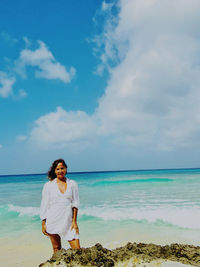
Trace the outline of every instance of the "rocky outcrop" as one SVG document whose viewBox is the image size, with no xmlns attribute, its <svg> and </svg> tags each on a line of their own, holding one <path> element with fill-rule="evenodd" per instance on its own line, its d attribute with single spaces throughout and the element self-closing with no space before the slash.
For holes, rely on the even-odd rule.
<svg viewBox="0 0 200 267">
<path fill-rule="evenodd" d="M 157 260 L 167 260 L 176 261 L 181 263 L 188 264 L 195 266 L 200 266 L 200 247 L 196 247 L 191 245 L 174 244 L 163 246 L 153 244 L 135 243 L 128 243 L 126 246 L 110 250 L 103 248 L 101 244 L 96 244 L 95 246 L 88 248 L 81 248 L 80 250 L 76 250 L 68 249 L 69 250 L 62 249 L 54 254 L 51 259 L 44 263 L 40 264 L 40 267 L 78 267 L 85 266 L 94 267 L 96 266 L 101 267 L 124 266 L 146 266 L 142 263 L 149 263 L 153 262 Z M 156 264 L 152 265 L 150 266 L 156 266 Z"/>
</svg>

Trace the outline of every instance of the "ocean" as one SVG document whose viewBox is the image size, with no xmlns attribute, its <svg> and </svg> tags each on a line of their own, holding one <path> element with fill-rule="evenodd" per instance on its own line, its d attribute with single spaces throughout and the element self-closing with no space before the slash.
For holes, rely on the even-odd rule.
<svg viewBox="0 0 200 267">
<path fill-rule="evenodd" d="M 92 245 L 98 241 L 109 248 L 119 246 L 129 241 L 135 242 L 175 243 L 175 242 L 199 245 L 200 241 L 200 169 L 177 169 L 173 170 L 151 170 L 96 172 L 74 173 L 67 174 L 67 178 L 74 179 L 78 184 L 81 203 L 78 216 L 78 222 L 80 230 L 80 239 L 82 244 L 87 245 Z M 42 235 L 41 230 L 41 224 L 39 216 L 39 209 L 41 198 L 41 194 L 44 183 L 48 181 L 46 174 L 34 174 L 32 175 L 22 175 L 0 176 L 0 237 L 7 237 L 16 238 L 27 233 L 33 233 L 37 236 Z"/>
</svg>

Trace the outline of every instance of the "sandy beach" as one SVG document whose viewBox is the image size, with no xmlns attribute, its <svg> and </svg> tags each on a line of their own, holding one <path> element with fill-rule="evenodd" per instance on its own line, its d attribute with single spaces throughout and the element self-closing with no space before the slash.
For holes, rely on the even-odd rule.
<svg viewBox="0 0 200 267">
<path fill-rule="evenodd" d="M 37 230 L 33 233 L 29 234 L 25 234 L 19 237 L 12 238 L 6 237 L 0 239 L 0 257 L 4 267 L 34 267 L 38 266 L 42 263 L 45 262 L 52 257 L 52 250 L 51 245 L 47 237 L 43 236 Z M 162 259 L 155 260 L 155 258 L 152 262 L 148 262 L 144 263 L 144 262 L 135 261 L 135 266 L 142 267 L 146 266 L 147 267 L 178 267 L 191 266 L 172 261 L 166 261 Z M 133 259 L 120 263 L 116 267 L 125 266 L 130 267 L 134 266 L 133 263 Z M 122 245 L 125 241 L 120 244 L 112 243 L 106 245 L 111 248 L 108 249 L 113 249 Z M 90 247 L 88 239 L 86 242 L 82 242 L 82 247 Z M 67 249 L 68 245 L 63 246 Z"/>
<path fill-rule="evenodd" d="M 14 238 L 0 238 L 0 257 L 4 267 L 34 267 L 39 266 L 40 263 L 45 261 L 49 258 L 50 258 L 52 254 L 51 251 L 50 243 L 44 241 L 42 238 L 34 237 L 34 235 L 29 235 L 27 234 L 20 237 Z"/>
</svg>

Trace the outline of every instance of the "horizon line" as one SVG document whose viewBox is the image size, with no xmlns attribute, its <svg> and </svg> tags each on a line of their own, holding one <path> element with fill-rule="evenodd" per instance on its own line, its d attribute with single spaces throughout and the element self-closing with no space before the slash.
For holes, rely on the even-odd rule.
<svg viewBox="0 0 200 267">
<path fill-rule="evenodd" d="M 98 173 L 115 172 L 129 172 L 146 171 L 156 171 L 173 170 L 191 170 L 200 169 L 200 167 L 196 167 L 190 168 L 192 167 L 188 167 L 184 168 L 167 168 L 149 169 L 138 169 L 130 170 L 132 169 L 126 170 L 114 170 L 92 171 L 82 171 L 66 172 L 69 174 L 75 174 L 92 173 Z M 40 173 L 31 173 L 25 174 L 27 173 L 21 174 L 4 174 L 0 175 L 0 177 L 4 177 L 19 176 L 30 176 L 35 175 L 33 176 L 46 175 L 47 173 L 48 172 Z"/>
</svg>

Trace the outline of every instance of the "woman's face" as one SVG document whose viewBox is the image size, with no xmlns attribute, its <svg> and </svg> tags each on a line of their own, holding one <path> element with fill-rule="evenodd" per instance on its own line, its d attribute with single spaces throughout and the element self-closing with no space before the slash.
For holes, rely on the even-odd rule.
<svg viewBox="0 0 200 267">
<path fill-rule="evenodd" d="M 67 172 L 67 168 L 63 165 L 62 161 L 60 164 L 59 162 L 55 170 L 55 173 L 58 179 L 63 179 L 65 176 Z"/>
</svg>

